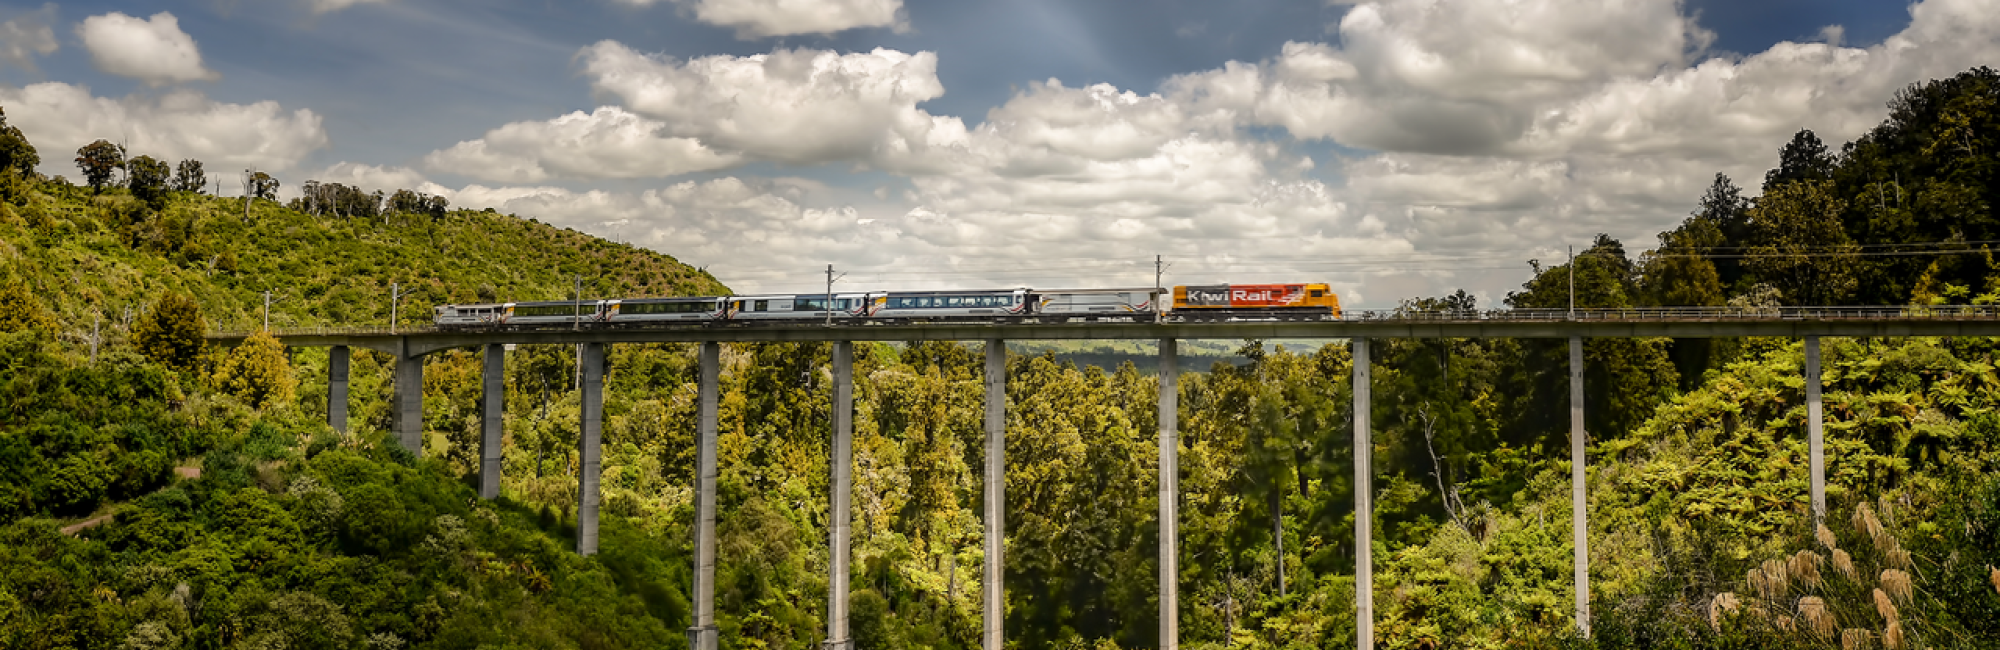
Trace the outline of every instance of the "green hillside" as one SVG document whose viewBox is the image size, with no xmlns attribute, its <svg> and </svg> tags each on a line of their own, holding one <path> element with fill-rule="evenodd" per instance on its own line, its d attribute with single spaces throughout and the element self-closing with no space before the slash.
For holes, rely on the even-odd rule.
<svg viewBox="0 0 2000 650">
<path fill-rule="evenodd" d="M 510 215 L 458 209 L 437 217 L 419 213 L 389 213 L 370 218 L 311 215 L 264 200 L 221 198 L 189 192 L 169 192 L 156 210 L 121 187 L 95 193 L 89 188 L 47 181 L 19 184 L 12 201 L 0 209 L 0 267 L 48 301 L 66 338 L 88 337 L 95 314 L 122 328 L 129 316 L 168 290 L 191 294 L 218 328 L 253 329 L 259 325 L 264 291 L 272 291 L 272 327 L 388 325 L 392 282 L 405 294 L 398 317 L 404 325 L 429 323 L 433 304 L 503 300 L 558 300 L 571 298 L 580 275 L 586 296 L 720 295 L 729 292 L 717 279 L 664 255 Z"/>
</svg>

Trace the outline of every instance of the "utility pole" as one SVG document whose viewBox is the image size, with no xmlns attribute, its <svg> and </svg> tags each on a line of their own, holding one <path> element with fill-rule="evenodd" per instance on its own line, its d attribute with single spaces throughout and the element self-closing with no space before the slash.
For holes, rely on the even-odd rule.
<svg viewBox="0 0 2000 650">
<path fill-rule="evenodd" d="M 397 308 L 399 300 L 399 284 L 392 282 L 392 289 L 390 333 L 394 334 L 396 330 L 397 313 Z"/>
<path fill-rule="evenodd" d="M 1568 316 L 1570 320 L 1575 320 L 1575 269 L 1576 261 L 1573 245 L 1569 246 L 1568 283 L 1569 296 L 1568 301 Z"/>
<path fill-rule="evenodd" d="M 98 350 L 100 343 L 100 328 L 102 317 L 101 312 L 94 312 L 91 345 L 91 361 L 94 365 L 97 359 Z"/>
<path fill-rule="evenodd" d="M 581 390 L 583 374 L 583 344 L 579 343 L 575 347 L 575 372 L 573 378 L 573 389 L 581 395 Z M 581 283 L 581 275 L 573 275 L 574 281 L 574 301 L 575 315 L 573 319 L 573 331 L 580 329 Z"/>
<path fill-rule="evenodd" d="M 830 327 L 835 304 L 833 300 L 832 287 L 833 283 L 840 279 L 845 277 L 844 272 L 836 277 L 833 264 L 828 264 L 826 274 L 827 278 L 826 283 L 826 324 Z"/>
<path fill-rule="evenodd" d="M 263 308 L 263 331 L 269 332 L 269 313 L 271 302 L 271 291 L 267 290 L 263 292 L 264 301 Z"/>
<path fill-rule="evenodd" d="M 1161 301 L 1165 298 L 1163 282 L 1163 270 L 1169 266 L 1164 264 L 1162 255 L 1156 254 L 1154 291 L 1163 293 L 1156 293 L 1152 297 L 1154 304 L 1154 310 L 1156 314 L 1164 313 L 1165 306 Z"/>
</svg>

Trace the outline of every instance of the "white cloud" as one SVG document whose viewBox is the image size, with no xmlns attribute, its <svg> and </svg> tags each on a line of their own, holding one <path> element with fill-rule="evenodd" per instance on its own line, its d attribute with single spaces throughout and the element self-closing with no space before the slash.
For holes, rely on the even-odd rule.
<svg viewBox="0 0 2000 650">
<path fill-rule="evenodd" d="M 356 187 L 364 191 L 380 191 L 392 193 L 401 188 L 432 194 L 449 194 L 449 190 L 428 180 L 423 174 L 407 167 L 378 166 L 342 161 L 306 178 L 326 183 L 337 183 Z"/>
<path fill-rule="evenodd" d="M 921 154 L 931 148 L 961 142 L 966 129 L 957 118 L 938 118 L 916 108 L 916 104 L 942 95 L 944 90 L 936 75 L 936 56 L 929 52 L 910 54 L 885 49 L 843 55 L 809 49 L 785 50 L 744 57 L 717 55 L 685 61 L 642 54 L 614 41 L 602 41 L 579 52 L 596 93 L 617 100 L 630 111 L 665 123 L 671 136 L 694 138 L 717 152 L 788 163 L 895 160 Z"/>
<path fill-rule="evenodd" d="M 0 87 L 0 105 L 6 106 L 9 118 L 42 152 L 44 174 L 75 174 L 66 154 L 100 138 L 125 144 L 130 155 L 150 155 L 163 160 L 200 159 L 210 171 L 225 172 L 250 167 L 275 171 L 289 170 L 311 152 L 328 144 L 320 116 L 307 109 L 288 111 L 274 101 L 239 104 L 218 102 L 197 91 L 181 90 L 158 96 L 134 95 L 117 99 L 93 96 L 86 87 L 48 81 L 18 89 Z"/>
<path fill-rule="evenodd" d="M 156 13 L 150 19 L 141 19 L 117 12 L 87 18 L 77 26 L 77 34 L 91 54 L 94 65 L 102 72 L 138 79 L 155 86 L 181 82 L 220 79 L 218 74 L 204 67 L 197 45 L 191 37 L 179 27 L 177 18 L 169 12 Z"/>
<path fill-rule="evenodd" d="M 386 4 L 390 0 L 304 0 L 313 14 L 326 14 L 362 4 Z"/>
<path fill-rule="evenodd" d="M 889 27 L 900 33 L 908 30 L 908 24 L 902 13 L 902 0 L 691 0 L 675 0 L 684 5 L 690 5 L 695 17 L 703 23 L 735 29 L 738 38 L 746 39 L 804 34 L 829 34 L 855 28 Z"/>
<path fill-rule="evenodd" d="M 0 24 L 0 64 L 9 64 L 31 71 L 37 70 L 33 59 L 38 56 L 46 56 L 57 51 L 59 46 L 50 24 L 55 20 L 56 4 L 50 3 L 35 11 L 21 14 Z"/>
<path fill-rule="evenodd" d="M 514 183 L 541 183 L 556 177 L 579 179 L 664 177 L 726 167 L 738 163 L 741 157 L 714 152 L 695 139 L 663 136 L 667 126 L 617 107 L 601 107 L 590 113 L 578 111 L 544 122 L 515 122 L 490 131 L 481 139 L 462 142 L 424 157 L 424 166 L 435 171 L 460 174 L 491 182 Z"/>
</svg>

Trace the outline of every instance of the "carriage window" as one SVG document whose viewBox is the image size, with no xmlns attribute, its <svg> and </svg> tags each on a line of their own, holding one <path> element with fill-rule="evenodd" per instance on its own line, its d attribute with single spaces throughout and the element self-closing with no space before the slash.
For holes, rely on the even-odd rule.
<svg viewBox="0 0 2000 650">
<path fill-rule="evenodd" d="M 759 300 L 755 302 L 754 311 L 763 312 L 768 310 L 768 300 Z"/>
<path fill-rule="evenodd" d="M 1324 290 L 1313 290 L 1309 293 L 1311 297 L 1316 298 L 1324 297 Z"/>
</svg>

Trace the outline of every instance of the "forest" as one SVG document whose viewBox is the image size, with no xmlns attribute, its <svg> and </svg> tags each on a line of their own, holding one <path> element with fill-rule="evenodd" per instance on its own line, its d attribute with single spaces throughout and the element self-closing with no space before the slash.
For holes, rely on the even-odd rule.
<svg viewBox="0 0 2000 650">
<path fill-rule="evenodd" d="M 425 450 L 413 456 L 387 438 L 390 359 L 356 352 L 350 433 L 326 427 L 326 353 L 262 336 L 231 350 L 201 344 L 200 331 L 259 328 L 266 293 L 273 327 L 425 322 L 431 303 L 601 295 L 705 295 L 728 290 L 714 277 L 662 255 L 507 215 L 320 184 L 289 206 L 265 197 L 212 197 L 197 182 L 153 186 L 166 164 L 124 161 L 125 151 L 77 152 L 85 186 L 34 173 L 41 156 L 18 130 L 0 123 L 0 543 L 0 648 L 684 648 L 690 607 L 695 362 L 691 345 L 611 345 L 606 378 L 601 554 L 574 555 L 578 409 L 573 348 L 524 345 L 507 356 L 505 480 L 500 500 L 476 498 L 479 357 L 471 350 L 436 354 L 425 371 Z M 1826 339 L 1824 369 L 1830 516 L 1819 526 L 1808 515 L 1802 347 L 1796 339 L 1593 339 L 1585 343 L 1593 634 L 1579 637 L 1571 606 L 1567 356 L 1562 340 L 1397 339 L 1373 341 L 1376 644 L 1391 648 L 1987 648 L 2000 628 L 2000 339 Z M 2000 241 L 2000 74 L 1984 67 L 1899 92 L 1881 125 L 1835 150 L 1806 130 L 1776 147 L 1778 163 L 1752 191 L 1723 176 L 1645 253 L 1605 236 L 1567 265 L 1531 263 L 1504 308 L 1566 306 L 1572 269 L 1578 307 L 1989 304 L 2000 300 L 2000 275 L 1988 247 Z M 1180 644 L 1205 650 L 1352 647 L 1354 630 L 1351 363 L 1346 342 L 1304 346 L 1228 341 L 1235 354 L 1180 377 Z M 1104 369 L 1042 347 L 1007 357 L 1006 632 L 1017 649 L 1157 647 L 1157 376 L 1128 364 Z M 856 345 L 852 626 L 859 649 L 971 648 L 980 642 L 983 354 L 977 344 Z M 774 342 L 723 348 L 717 614 L 724 648 L 805 648 L 823 641 L 827 596 L 829 346 Z M 1404 301 L 1405 309 L 1484 308 L 1462 293 Z M 91 176 L 92 156 L 119 162 Z"/>
</svg>

